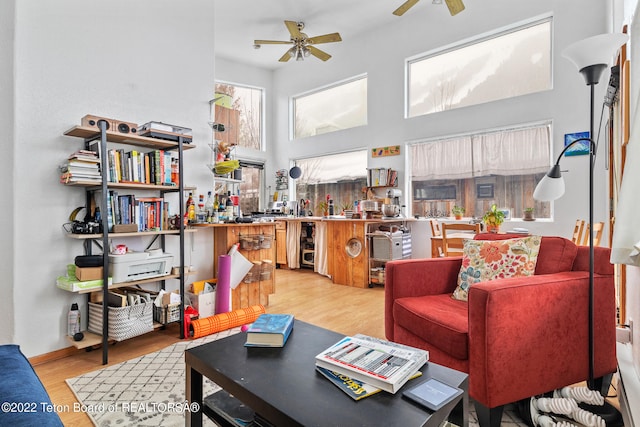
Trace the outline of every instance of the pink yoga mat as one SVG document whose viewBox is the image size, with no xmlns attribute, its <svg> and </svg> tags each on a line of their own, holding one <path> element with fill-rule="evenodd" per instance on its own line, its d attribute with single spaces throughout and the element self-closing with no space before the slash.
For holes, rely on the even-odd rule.
<svg viewBox="0 0 640 427">
<path fill-rule="evenodd" d="M 218 314 L 230 312 L 230 294 L 231 290 L 230 288 L 231 266 L 231 256 L 227 255 L 220 255 L 218 261 L 218 272 L 215 303 L 215 313 Z"/>
</svg>

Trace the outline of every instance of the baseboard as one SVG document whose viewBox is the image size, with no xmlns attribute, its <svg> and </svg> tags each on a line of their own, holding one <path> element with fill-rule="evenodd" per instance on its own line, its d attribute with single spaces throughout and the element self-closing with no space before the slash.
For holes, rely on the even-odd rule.
<svg viewBox="0 0 640 427">
<path fill-rule="evenodd" d="M 71 346 L 62 349 L 36 356 L 32 357 L 28 359 L 30 363 L 34 366 L 45 363 L 64 358 L 76 354 L 79 350 L 76 348 Z"/>
</svg>

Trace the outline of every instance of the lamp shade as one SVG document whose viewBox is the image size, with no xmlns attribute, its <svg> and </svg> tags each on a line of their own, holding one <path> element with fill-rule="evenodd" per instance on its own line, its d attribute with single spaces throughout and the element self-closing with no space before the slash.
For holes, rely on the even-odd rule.
<svg viewBox="0 0 640 427">
<path fill-rule="evenodd" d="M 589 66 L 596 65 L 609 65 L 618 48 L 628 41 L 629 38 L 627 34 L 617 33 L 608 33 L 587 38 L 574 43 L 569 46 L 561 54 L 575 64 L 579 71 Z"/>
<path fill-rule="evenodd" d="M 555 200 L 559 198 L 564 194 L 565 190 L 565 185 L 564 180 L 561 176 L 557 177 L 550 177 L 547 173 L 541 180 L 536 187 L 533 194 L 533 199 L 540 201 L 551 201 Z"/>
</svg>

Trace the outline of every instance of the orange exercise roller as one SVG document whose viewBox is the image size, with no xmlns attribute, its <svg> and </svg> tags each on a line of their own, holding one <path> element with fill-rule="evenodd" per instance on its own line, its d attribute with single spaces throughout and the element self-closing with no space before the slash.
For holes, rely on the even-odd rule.
<svg viewBox="0 0 640 427">
<path fill-rule="evenodd" d="M 255 321 L 259 315 L 265 313 L 265 307 L 262 305 L 256 305 L 245 308 L 238 309 L 230 312 L 217 314 L 212 316 L 192 321 L 189 328 L 189 336 L 195 339 L 221 331 L 251 323 Z"/>
</svg>

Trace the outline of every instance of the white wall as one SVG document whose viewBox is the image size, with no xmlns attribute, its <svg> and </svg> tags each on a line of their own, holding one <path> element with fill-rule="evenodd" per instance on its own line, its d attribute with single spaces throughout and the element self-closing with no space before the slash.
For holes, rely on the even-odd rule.
<svg viewBox="0 0 640 427">
<path fill-rule="evenodd" d="M 13 140 L 14 136 L 14 91 L 13 84 L 14 62 L 14 48 L 13 44 L 15 27 L 14 22 L 15 5 L 14 0 L 0 1 L 0 128 L 5 129 L 1 145 L 3 152 L 4 163 L 0 171 L 0 180 L 3 184 L 0 188 L 0 218 L 5 225 L 5 234 L 3 238 L 3 243 L 0 247 L 0 292 L 2 296 L 0 300 L 0 322 L 3 326 L 0 330 L 0 343 L 14 342 L 14 273 L 13 268 L 14 256 L 13 249 L 16 233 L 14 224 L 14 206 L 13 202 L 14 188 L 14 165 L 15 165 Z"/>
<path fill-rule="evenodd" d="M 15 32 L 15 136 L 12 148 L 15 152 L 14 196 L 7 198 L 15 216 L 6 226 L 15 232 L 13 245 L 2 249 L 2 262 L 14 255 L 13 264 L 8 271 L 14 290 L 15 324 L 8 338 L 21 345 L 27 357 L 69 346 L 65 339 L 67 309 L 74 300 L 86 307 L 86 298 L 57 289 L 54 279 L 65 272 L 65 266 L 82 253 L 82 243 L 65 237 L 61 226 L 73 208 L 84 204 L 84 190 L 59 185 L 57 167 L 71 152 L 82 147 L 81 139 L 62 136 L 65 131 L 78 124 L 85 113 L 140 123 L 154 120 L 193 128 L 195 148 L 185 152 L 185 183 L 206 192 L 211 185 L 211 174 L 200 159 L 209 159 L 211 131 L 207 123 L 214 82 L 214 3 L 209 0 L 178 2 L 171 0 L 101 0 L 88 3 L 82 0 L 64 0 L 53 2 L 22 0 L 16 3 Z M 205 245 L 199 245 L 191 257 L 210 261 Z M 2 2 L 1 24 L 13 22 L 4 12 L 12 7 Z M 144 243 L 128 240 L 126 244 L 141 247 Z M 174 241 L 171 251 L 177 255 L 177 237 Z M 3 66 L 1 75 L 4 83 L 6 72 Z"/>
<path fill-rule="evenodd" d="M 607 7 L 604 1 L 589 0 L 518 2 L 516 7 L 512 0 L 497 0 L 486 2 L 468 2 L 466 11 L 452 18 L 443 7 L 442 18 L 434 25 L 422 25 L 420 13 L 407 13 L 395 23 L 352 40 L 331 46 L 332 59 L 325 63 L 312 59 L 288 64 L 274 73 L 276 119 L 274 144 L 278 153 L 288 153 L 273 164 L 274 169 L 288 167 L 289 158 L 310 156 L 362 147 L 368 148 L 400 144 L 403 155 L 405 143 L 419 139 L 469 132 L 549 119 L 553 119 L 554 159 L 563 147 L 563 134 L 589 129 L 589 89 L 571 62 L 559 56 L 564 47 L 576 40 L 607 31 Z M 553 38 L 554 88 L 550 91 L 409 119 L 403 119 L 404 85 L 404 62 L 405 58 L 550 12 L 554 15 Z M 363 73 L 369 74 L 368 109 L 369 125 L 316 136 L 292 142 L 288 138 L 287 120 L 289 96 Z M 536 221 L 525 225 L 534 233 L 571 236 L 576 218 L 588 218 L 588 161 L 586 156 L 563 159 L 563 169 L 570 169 L 571 173 L 566 174 L 568 193 L 555 203 L 556 217 L 554 222 Z M 598 161 L 595 221 L 606 221 L 606 173 L 603 169 L 604 147 Z M 389 166 L 400 170 L 399 177 L 401 185 L 406 184 L 404 155 L 369 160 L 369 167 Z M 596 100 L 601 103 L 609 76 L 607 72 L 597 89 Z"/>
</svg>

